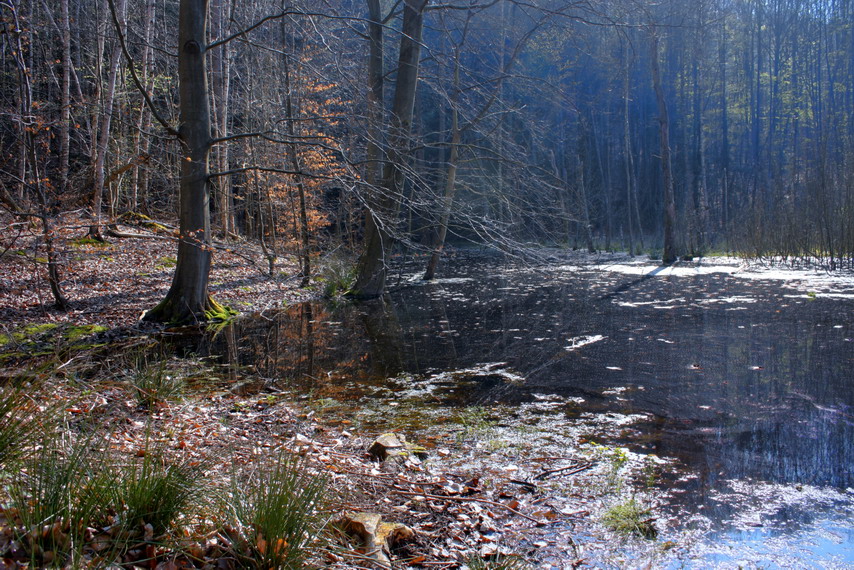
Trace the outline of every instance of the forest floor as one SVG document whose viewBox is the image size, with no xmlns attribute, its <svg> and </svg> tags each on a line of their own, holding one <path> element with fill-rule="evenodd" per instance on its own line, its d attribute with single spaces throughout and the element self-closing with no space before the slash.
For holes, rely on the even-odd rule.
<svg viewBox="0 0 854 570">
<path fill-rule="evenodd" d="M 0 325 L 5 357 L 1 362 L 3 384 L 27 382 L 28 398 L 41 409 L 59 413 L 64 439 L 94 424 L 113 455 L 131 462 L 152 452 L 207 465 L 204 484 L 208 498 L 222 495 L 236 466 L 255 467 L 268 464 L 283 451 L 306 457 L 310 471 L 330 478 L 329 519 L 337 520 L 354 512 L 379 513 L 385 521 L 407 524 L 415 533 L 414 540 L 387 551 L 396 567 L 457 568 L 472 560 L 471 567 L 523 568 L 522 558 L 501 556 L 549 550 L 562 568 L 584 563 L 572 536 L 590 515 L 585 502 L 594 500 L 593 484 L 609 466 L 593 470 L 596 460 L 568 455 L 551 459 L 533 483 L 514 479 L 513 473 L 466 470 L 458 458 L 471 453 L 470 442 L 450 428 L 446 434 L 415 442 L 428 448 L 430 461 L 411 456 L 402 461 L 375 462 L 366 451 L 379 433 L 356 433 L 345 418 L 326 416 L 296 394 L 245 388 L 247 378 L 236 378 L 203 359 L 167 357 L 161 364 L 148 361 L 158 331 L 138 325 L 140 315 L 164 297 L 174 269 L 176 244 L 167 231 L 147 232 L 136 223 L 117 227 L 123 233 L 145 233 L 147 237 L 111 239 L 105 244 L 87 239 L 88 219 L 64 219 L 55 238 L 63 257 L 62 288 L 72 307 L 65 313 L 52 307 L 41 236 L 31 227 L 5 219 L 0 260 Z M 177 535 L 152 537 L 147 529 L 140 529 L 135 543 L 122 554 L 124 564 L 150 568 L 239 568 L 239 557 L 262 548 L 210 524 L 222 516 L 209 511 L 223 508 L 206 499 L 195 517 Z M 245 244 L 226 244 L 216 250 L 210 288 L 218 300 L 244 313 L 264 312 L 316 296 L 314 289 L 297 289 L 296 264 L 281 261 L 274 278 L 268 277 L 262 255 Z M 18 568 L 45 565 L 56 556 L 56 533 L 70 532 L 57 526 L 48 541 L 30 551 L 15 540 L 16 511 L 0 507 L 0 568 Z M 385 561 L 366 558 L 362 541 L 339 534 L 332 545 L 313 553 L 312 565 L 333 568 L 385 567 Z M 574 507 L 550 505 L 540 486 L 549 478 L 579 478 L 579 503 Z M 180 395 L 150 397 L 138 384 L 139 378 L 153 374 L 161 380 L 180 376 L 184 385 Z M 106 527 L 94 530 L 92 542 L 84 545 L 83 565 L 101 565 L 100 549 L 110 532 Z M 67 334 L 84 339 L 83 346 L 70 342 Z"/>
<path fill-rule="evenodd" d="M 0 321 L 6 327 L 25 326 L 46 323 L 73 323 L 77 325 L 98 325 L 112 328 L 134 326 L 144 311 L 153 307 L 164 297 L 170 285 L 176 262 L 177 241 L 164 225 L 152 230 L 149 222 L 117 224 L 117 229 L 122 233 L 141 237 L 119 238 L 108 237 L 105 243 L 87 238 L 90 220 L 77 216 L 68 216 L 57 224 L 55 241 L 62 260 L 60 269 L 62 290 L 71 305 L 68 311 L 55 310 L 48 282 L 43 238 L 36 227 L 5 217 L 0 220 L 0 226 L 7 227 L 0 238 Z M 216 242 L 209 288 L 217 300 L 242 313 L 263 311 L 302 301 L 315 295 L 312 289 L 298 289 L 297 265 L 290 257 L 279 260 L 272 278 L 260 248 L 250 242 Z"/>
</svg>

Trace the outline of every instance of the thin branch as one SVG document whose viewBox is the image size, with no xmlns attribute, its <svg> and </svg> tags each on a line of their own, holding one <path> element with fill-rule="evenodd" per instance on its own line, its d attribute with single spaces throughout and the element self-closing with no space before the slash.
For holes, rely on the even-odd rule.
<svg viewBox="0 0 854 570">
<path fill-rule="evenodd" d="M 433 500 L 440 500 L 448 502 L 475 502 L 503 508 L 515 515 L 522 517 L 540 526 L 544 524 L 543 521 L 537 519 L 519 511 L 503 503 L 474 497 L 468 497 L 446 496 L 400 490 L 396 488 L 390 492 L 397 494 L 407 496 L 421 496 Z"/>
<path fill-rule="evenodd" d="M 173 127 L 160 115 L 153 102 L 148 92 L 142 83 L 137 74 L 133 59 L 128 50 L 115 7 L 114 0 L 107 0 L 116 32 L 124 57 L 128 60 L 128 65 L 133 81 L 135 85 L 142 95 L 152 115 L 171 136 L 179 137 L 179 132 Z"/>
<path fill-rule="evenodd" d="M 213 178 L 227 176 L 252 171 L 266 172 L 299 176 L 322 180 L 331 180 L 335 177 L 316 175 L 301 171 L 297 171 L 278 168 L 255 166 L 246 166 L 225 171 L 217 172 L 209 174 L 209 178 Z"/>
</svg>

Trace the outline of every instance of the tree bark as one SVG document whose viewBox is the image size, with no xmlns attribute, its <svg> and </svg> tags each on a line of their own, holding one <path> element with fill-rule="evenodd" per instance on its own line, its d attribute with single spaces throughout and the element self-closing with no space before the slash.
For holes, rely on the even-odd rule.
<svg viewBox="0 0 854 570">
<path fill-rule="evenodd" d="M 121 53 L 120 42 L 116 39 L 111 53 L 107 89 L 104 95 L 103 107 L 95 153 L 94 170 L 94 184 L 92 198 L 92 207 L 95 220 L 89 229 L 89 234 L 97 239 L 102 240 L 100 224 L 106 169 L 106 157 L 108 150 L 116 89 Z M 117 0 L 116 9 L 119 20 L 124 28 L 126 13 L 126 0 Z M 124 33 L 117 29 L 116 33 Z"/>
<path fill-rule="evenodd" d="M 300 255 L 299 253 L 301 277 L 300 287 L 305 287 L 310 284 L 311 272 L 311 248 L 308 222 L 305 185 L 298 174 L 295 179 L 299 205 L 299 231 Z M 285 82 L 285 113 L 288 134 L 292 141 L 286 146 L 291 169 L 295 172 L 301 172 L 300 159 L 296 144 L 297 133 L 295 125 L 298 119 L 295 114 L 293 102 L 291 75 L 291 65 L 287 53 L 283 49 L 283 59 Z"/>
<path fill-rule="evenodd" d="M 141 80 L 146 89 L 150 88 L 149 81 L 152 54 L 151 41 L 155 19 L 155 0 L 146 0 L 146 11 L 143 42 L 143 51 L 141 65 Z M 134 136 L 135 156 L 148 155 L 150 148 L 149 138 L 143 134 L 151 129 L 151 114 L 144 100 L 140 105 L 137 121 L 137 128 Z M 141 195 L 144 200 L 147 195 L 148 178 L 146 173 L 147 167 L 144 163 L 135 165 L 132 173 L 130 209 L 136 211 Z"/>
<path fill-rule="evenodd" d="M 368 26 L 369 48 L 368 73 L 368 136 L 366 154 L 367 163 L 365 177 L 370 192 L 377 186 L 382 170 L 383 101 L 384 95 L 383 21 L 380 0 L 367 0 L 368 10 Z"/>
<path fill-rule="evenodd" d="M 145 320 L 175 323 L 189 323 L 205 320 L 211 313 L 223 310 L 208 296 L 208 286 L 211 263 L 209 198 L 210 193 L 208 160 L 211 142 L 211 127 L 208 83 L 205 63 L 208 0 L 180 0 L 178 29 L 179 63 L 178 68 L 179 92 L 181 163 L 179 209 L 179 226 L 180 236 L 175 274 L 167 295 L 159 304 L 145 315 Z"/>
<path fill-rule="evenodd" d="M 357 265 L 357 279 L 352 295 L 358 298 L 372 298 L 380 296 L 384 292 L 387 272 L 387 261 L 392 245 L 404 188 L 405 175 L 404 171 L 408 150 L 418 76 L 423 16 L 428 0 L 405 0 L 397 79 L 388 136 L 389 144 L 388 159 L 384 168 L 380 195 L 373 210 L 367 215 L 364 250 Z"/>
<path fill-rule="evenodd" d="M 659 63 L 659 40 L 657 31 L 653 28 L 650 32 L 651 48 L 651 61 L 654 91 L 655 91 L 658 112 L 660 152 L 660 160 L 662 173 L 664 208 L 664 243 L 662 259 L 663 264 L 671 264 L 677 260 L 674 231 L 676 212 L 671 160 L 671 152 L 669 138 L 669 116 L 661 81 Z"/>
<path fill-rule="evenodd" d="M 61 193 L 65 193 L 68 187 L 70 148 L 71 96 L 70 98 L 72 65 L 71 52 L 71 36 L 69 6 L 69 0 L 61 0 L 61 17 L 62 67 L 61 100 L 59 154 L 59 188 Z"/>
</svg>

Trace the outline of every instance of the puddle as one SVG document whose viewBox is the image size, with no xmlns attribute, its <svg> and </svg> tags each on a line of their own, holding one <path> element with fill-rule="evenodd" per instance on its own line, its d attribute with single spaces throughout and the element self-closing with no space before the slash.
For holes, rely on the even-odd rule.
<svg viewBox="0 0 854 570">
<path fill-rule="evenodd" d="M 636 483 L 653 461 L 657 466 L 654 486 L 647 490 L 660 516 L 658 546 L 606 543 L 594 537 L 574 537 L 601 566 L 634 566 L 639 559 L 655 567 L 839 567 L 854 564 L 854 394 L 850 380 L 854 362 L 854 311 L 847 292 L 853 289 L 850 278 L 805 273 L 748 271 L 731 260 L 708 260 L 708 266 L 660 269 L 642 263 L 596 264 L 576 257 L 533 268 L 476 258 L 456 262 L 459 269 L 433 285 L 406 281 L 384 301 L 335 307 L 307 303 L 264 318 L 241 320 L 230 331 L 191 349 L 252 370 L 269 383 L 291 389 L 367 431 L 395 428 L 471 442 L 472 457 L 459 457 L 461 464 L 478 461 L 516 467 L 519 476 L 529 475 L 570 451 L 597 458 L 598 475 L 607 482 L 613 452 Z M 530 539 L 536 559 L 560 567 L 560 537 L 571 528 L 559 526 Z M 556 509 L 573 509 L 572 489 L 555 488 Z M 601 508 L 616 499 L 607 493 Z M 419 275 L 415 266 L 402 274 Z"/>
</svg>

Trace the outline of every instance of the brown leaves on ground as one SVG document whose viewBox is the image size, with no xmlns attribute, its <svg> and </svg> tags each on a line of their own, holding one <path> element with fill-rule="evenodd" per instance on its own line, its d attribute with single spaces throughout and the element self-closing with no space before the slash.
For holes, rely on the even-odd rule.
<svg viewBox="0 0 854 570">
<path fill-rule="evenodd" d="M 91 220 L 68 214 L 57 221 L 54 239 L 61 261 L 61 289 L 72 305 L 67 313 L 54 309 L 47 274 L 47 259 L 40 227 L 0 214 L 0 226 L 7 228 L 0 236 L 0 322 L 10 326 L 50 323 L 96 324 L 108 327 L 133 325 L 145 310 L 152 308 L 164 297 L 170 285 L 176 260 L 177 241 L 173 233 L 165 229 L 154 230 L 141 225 L 118 225 L 119 233 L 146 237 L 110 238 L 103 244 L 86 237 Z M 287 257 L 280 258 L 275 278 L 269 277 L 266 259 L 257 247 L 247 242 L 222 242 L 215 245 L 209 288 L 217 300 L 241 312 L 259 311 L 278 307 L 307 297 L 308 293 L 297 289 L 297 265 Z"/>
</svg>

